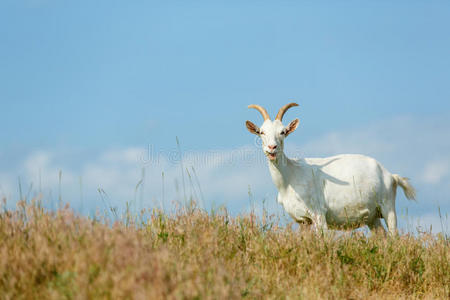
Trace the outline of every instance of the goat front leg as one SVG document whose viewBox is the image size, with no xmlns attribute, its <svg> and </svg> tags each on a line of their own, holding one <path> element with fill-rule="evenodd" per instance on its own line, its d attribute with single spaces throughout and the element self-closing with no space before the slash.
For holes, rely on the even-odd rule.
<svg viewBox="0 0 450 300">
<path fill-rule="evenodd" d="M 328 231 L 328 226 L 326 220 L 326 218 L 324 214 L 315 214 L 313 217 L 313 221 L 317 233 L 324 233 Z"/>
</svg>

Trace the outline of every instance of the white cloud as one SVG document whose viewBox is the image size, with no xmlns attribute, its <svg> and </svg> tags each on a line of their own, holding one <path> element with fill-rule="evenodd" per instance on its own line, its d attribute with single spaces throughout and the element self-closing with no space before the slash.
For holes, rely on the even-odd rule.
<svg viewBox="0 0 450 300">
<path fill-rule="evenodd" d="M 10 174 L 2 173 L 0 173 L 0 197 L 1 199 L 5 198 L 9 199 L 12 197 L 13 193 L 13 182 Z"/>
<path fill-rule="evenodd" d="M 20 168 L 22 171 L 19 175 L 24 186 L 28 186 L 33 185 L 36 192 L 48 193 L 52 192 L 59 197 L 60 186 L 61 188 L 61 192 L 72 192 L 73 188 L 77 181 L 74 173 L 62 163 L 57 163 L 52 152 L 47 151 L 37 151 L 32 153 L 27 157 L 24 160 Z"/>
<path fill-rule="evenodd" d="M 425 166 L 423 172 L 422 180 L 426 183 L 433 184 L 438 184 L 449 174 L 450 168 L 450 160 L 446 159 L 441 159 L 443 160 L 436 160 L 428 162 Z"/>
<path fill-rule="evenodd" d="M 132 164 L 138 162 L 142 157 L 145 152 L 145 149 L 136 147 L 130 147 L 132 148 L 119 149 L 109 150 L 104 153 L 100 156 L 100 161 L 107 163 L 113 163 L 118 164 L 116 163 L 127 164 Z"/>
</svg>

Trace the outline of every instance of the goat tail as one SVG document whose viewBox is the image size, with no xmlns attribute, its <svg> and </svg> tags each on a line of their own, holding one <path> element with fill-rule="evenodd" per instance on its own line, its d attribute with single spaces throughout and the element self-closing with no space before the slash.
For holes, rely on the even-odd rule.
<svg viewBox="0 0 450 300">
<path fill-rule="evenodd" d="M 409 182 L 409 178 L 403 177 L 397 174 L 392 174 L 392 177 L 396 186 L 398 185 L 401 186 L 407 199 L 411 200 L 415 200 L 416 194 L 416 192 L 414 188 Z"/>
</svg>

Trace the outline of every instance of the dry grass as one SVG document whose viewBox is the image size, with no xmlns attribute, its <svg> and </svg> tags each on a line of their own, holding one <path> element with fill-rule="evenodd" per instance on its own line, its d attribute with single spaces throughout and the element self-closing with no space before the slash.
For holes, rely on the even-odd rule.
<svg viewBox="0 0 450 300">
<path fill-rule="evenodd" d="M 0 299 L 84 299 L 93 298 L 134 299 L 187 298 L 208 299 L 261 298 L 316 299 L 410 298 L 447 299 L 450 295 L 450 242 L 448 237 L 423 234 L 418 237 L 404 235 L 397 238 L 385 238 L 381 236 L 366 237 L 360 233 L 338 238 L 318 236 L 307 230 L 301 231 L 278 226 L 268 218 L 259 221 L 253 215 L 231 218 L 224 210 L 216 214 L 210 214 L 194 209 L 170 216 L 154 211 L 133 219 L 129 215 L 111 225 L 99 220 L 75 216 L 68 207 L 51 213 L 36 203 L 28 205 L 23 202 L 13 211 L 3 211 L 0 215 Z"/>
</svg>

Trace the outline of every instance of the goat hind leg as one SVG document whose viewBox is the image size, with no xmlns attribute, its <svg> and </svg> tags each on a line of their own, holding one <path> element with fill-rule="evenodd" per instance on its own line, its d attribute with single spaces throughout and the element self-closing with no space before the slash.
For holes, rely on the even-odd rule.
<svg viewBox="0 0 450 300">
<path fill-rule="evenodd" d="M 391 236 L 397 235 L 397 217 L 395 212 L 395 208 L 389 208 L 383 209 L 382 207 L 382 215 L 385 220 L 389 232 Z"/>
</svg>

